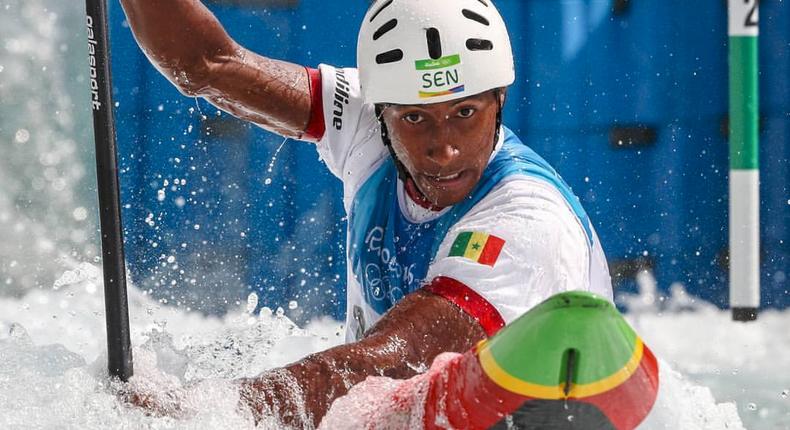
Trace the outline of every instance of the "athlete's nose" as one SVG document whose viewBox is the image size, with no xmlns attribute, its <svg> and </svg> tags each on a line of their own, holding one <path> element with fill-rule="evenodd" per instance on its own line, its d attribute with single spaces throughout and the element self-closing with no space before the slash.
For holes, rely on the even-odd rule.
<svg viewBox="0 0 790 430">
<path fill-rule="evenodd" d="M 426 155 L 432 161 L 441 166 L 447 166 L 459 155 L 459 151 L 453 142 L 448 133 L 444 132 L 439 132 L 431 139 L 431 143 L 427 146 Z"/>
</svg>

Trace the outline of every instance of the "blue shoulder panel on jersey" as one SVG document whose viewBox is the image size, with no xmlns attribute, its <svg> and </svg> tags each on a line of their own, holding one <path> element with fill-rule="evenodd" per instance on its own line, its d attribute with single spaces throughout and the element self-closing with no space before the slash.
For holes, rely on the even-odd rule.
<svg viewBox="0 0 790 430">
<path fill-rule="evenodd" d="M 547 162 L 519 139 L 511 130 L 505 128 L 505 144 L 493 163 L 494 165 L 500 157 L 517 159 L 526 163 L 514 169 L 511 163 L 503 162 L 505 170 L 512 174 L 512 170 L 516 170 L 520 173 L 541 179 L 551 184 L 560 192 L 571 208 L 583 227 L 591 245 L 595 243 L 590 220 L 580 201 L 567 184 L 549 163 Z"/>
</svg>

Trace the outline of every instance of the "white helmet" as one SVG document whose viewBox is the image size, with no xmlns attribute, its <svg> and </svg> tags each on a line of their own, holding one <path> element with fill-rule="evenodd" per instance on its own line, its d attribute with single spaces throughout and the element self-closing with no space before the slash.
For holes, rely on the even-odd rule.
<svg viewBox="0 0 790 430">
<path fill-rule="evenodd" d="M 437 103 L 471 96 L 493 89 L 510 85 L 515 81 L 514 63 L 510 40 L 503 20 L 491 0 L 377 0 L 369 9 L 360 30 L 358 45 L 358 65 L 363 96 L 366 103 L 419 104 Z"/>
</svg>

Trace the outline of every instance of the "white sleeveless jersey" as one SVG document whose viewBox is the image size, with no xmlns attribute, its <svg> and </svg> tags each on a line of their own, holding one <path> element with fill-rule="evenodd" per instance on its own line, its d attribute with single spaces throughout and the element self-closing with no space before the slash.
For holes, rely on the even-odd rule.
<svg viewBox="0 0 790 430">
<path fill-rule="evenodd" d="M 399 299 L 419 288 L 426 288 L 449 299 L 477 320 L 489 335 L 551 296 L 569 290 L 590 291 L 612 300 L 612 288 L 606 260 L 596 233 L 578 200 L 553 169 L 504 127 L 489 166 L 466 207 L 453 207 L 437 212 L 422 208 L 406 194 L 383 141 L 373 106 L 363 104 L 356 69 L 340 69 L 322 65 L 320 69 L 321 106 L 326 131 L 318 142 L 319 155 L 344 185 L 344 205 L 349 221 L 347 256 L 347 341 L 358 339 Z M 522 162 L 511 162 L 511 153 L 520 155 Z"/>
</svg>

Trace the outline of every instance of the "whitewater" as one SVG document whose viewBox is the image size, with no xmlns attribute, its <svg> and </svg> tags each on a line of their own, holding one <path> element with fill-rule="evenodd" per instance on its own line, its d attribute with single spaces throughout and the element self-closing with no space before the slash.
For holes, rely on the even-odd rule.
<svg viewBox="0 0 790 430">
<path fill-rule="evenodd" d="M 158 301 L 133 286 L 128 290 L 136 376 L 128 387 L 107 378 L 103 291 L 99 257 L 91 121 L 85 55 L 84 10 L 56 0 L 0 0 L 0 161 L 0 429 L 57 428 L 149 428 L 153 429 L 254 428 L 250 415 L 237 407 L 238 395 L 233 380 L 258 374 L 343 342 L 343 327 L 339 322 L 319 317 L 301 328 L 291 322 L 280 308 L 253 314 L 258 302 L 254 295 L 221 318 L 183 309 Z M 646 272 L 639 275 L 640 294 L 618 296 L 619 303 L 628 310 L 627 318 L 653 351 L 674 369 L 665 379 L 674 394 L 663 406 L 663 413 L 672 414 L 676 429 L 790 429 L 790 311 L 765 310 L 756 323 L 732 323 L 729 313 L 690 297 L 678 283 L 668 298 L 658 295 L 655 280 Z M 185 412 L 179 417 L 152 417 L 121 402 L 119 393 L 128 389 L 178 393 Z M 356 390 L 353 403 L 331 413 L 327 422 L 335 422 L 373 398 L 397 381 L 378 380 Z M 274 418 L 259 424 L 263 428 L 280 428 Z"/>
<path fill-rule="evenodd" d="M 282 309 L 251 313 L 257 304 L 254 296 L 221 319 L 164 305 L 134 288 L 130 289 L 130 310 L 136 375 L 130 384 L 135 391 L 178 392 L 185 413 L 177 417 L 152 417 L 120 400 L 119 392 L 129 388 L 107 378 L 101 272 L 96 265 L 84 263 L 60 277 L 53 287 L 34 290 L 20 299 L 0 299 L 0 428 L 255 428 L 250 415 L 240 408 L 233 378 L 253 376 L 342 342 L 343 326 L 330 319 L 319 319 L 300 329 L 285 317 Z M 626 316 L 656 354 L 677 370 L 663 375 L 662 383 L 671 386 L 672 399 L 656 406 L 662 414 L 669 414 L 686 429 L 787 429 L 790 425 L 789 394 L 790 378 L 785 370 L 790 358 L 790 335 L 787 330 L 788 313 L 767 310 L 757 322 L 748 325 L 732 322 L 728 313 L 687 296 L 678 288 L 667 300 L 656 300 L 651 275 L 644 273 L 640 282 L 642 294 L 620 297 L 634 309 Z M 356 393 L 356 399 L 369 402 L 397 382 L 377 379 Z M 280 428 L 275 418 L 260 423 L 260 428 Z M 328 417 L 348 423 L 348 415 Z"/>
</svg>

